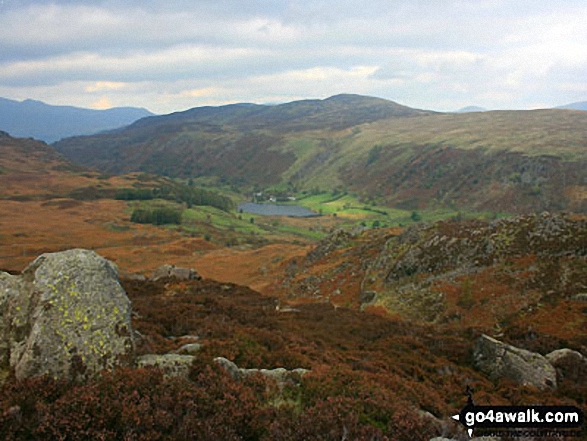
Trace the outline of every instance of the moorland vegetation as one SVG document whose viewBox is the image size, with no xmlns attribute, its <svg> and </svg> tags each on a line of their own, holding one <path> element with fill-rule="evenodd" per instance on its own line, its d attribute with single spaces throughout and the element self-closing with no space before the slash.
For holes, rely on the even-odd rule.
<svg viewBox="0 0 587 441">
<path fill-rule="evenodd" d="M 77 247 L 94 249 L 120 266 L 122 283 L 132 302 L 138 354 L 169 354 L 185 344 L 185 336 L 197 336 L 202 346 L 186 378 L 169 378 L 156 369 L 127 367 L 105 372 L 83 383 L 45 378 L 16 379 L 4 371 L 0 407 L 0 434 L 7 439 L 240 439 L 253 440 L 360 439 L 429 440 L 438 436 L 459 438 L 464 432 L 449 418 L 463 407 L 470 389 L 479 404 L 569 404 L 587 410 L 587 374 L 580 362 L 557 370 L 557 389 L 539 390 L 507 378 L 491 379 L 474 365 L 474 345 L 482 333 L 543 356 L 563 347 L 587 357 L 585 290 L 587 248 L 586 113 L 567 110 L 443 114 L 408 108 L 388 101 L 345 94 L 325 100 L 310 100 L 275 106 L 237 105 L 201 108 L 143 120 L 109 133 L 63 140 L 53 146 L 0 133 L 0 268 L 16 274 L 37 254 Z M 260 194 L 285 199 L 321 214 L 316 218 L 295 219 L 238 213 L 237 205 Z M 213 360 L 222 356 L 242 368 L 304 368 L 310 371 L 297 381 L 283 384 L 260 374 L 236 380 Z M 195 268 L 204 280 L 150 280 L 133 273 L 148 274 L 163 263 Z"/>
</svg>

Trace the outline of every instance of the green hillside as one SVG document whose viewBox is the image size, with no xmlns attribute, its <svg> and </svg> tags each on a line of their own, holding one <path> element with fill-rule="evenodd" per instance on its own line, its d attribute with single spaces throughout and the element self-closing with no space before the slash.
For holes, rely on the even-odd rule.
<svg viewBox="0 0 587 441">
<path fill-rule="evenodd" d="M 565 209 L 586 212 L 587 116 L 585 112 L 558 109 L 531 111 L 503 111 L 457 114 L 441 114 L 412 109 L 385 100 L 354 95 L 340 95 L 324 100 L 306 100 L 276 106 L 240 105 L 197 108 L 167 116 L 146 118 L 116 133 L 67 139 L 56 144 L 57 149 L 74 161 L 114 173 L 143 171 L 176 177 L 200 179 L 236 186 L 244 192 L 269 188 L 293 191 L 342 189 L 354 193 L 362 200 L 409 210 L 445 208 L 484 211 L 529 212 Z"/>
</svg>

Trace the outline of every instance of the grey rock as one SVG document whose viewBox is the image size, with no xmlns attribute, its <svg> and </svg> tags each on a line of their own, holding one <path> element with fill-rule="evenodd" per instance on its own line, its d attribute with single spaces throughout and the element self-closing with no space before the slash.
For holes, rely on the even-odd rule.
<svg viewBox="0 0 587 441">
<path fill-rule="evenodd" d="M 278 385 L 291 384 L 299 384 L 302 378 L 308 371 L 307 369 L 299 368 L 294 369 L 290 370 L 283 368 L 276 368 L 274 369 L 241 369 L 241 371 L 245 377 L 250 375 L 254 375 L 258 373 L 274 380 L 275 380 Z"/>
<path fill-rule="evenodd" d="M 197 335 L 184 335 L 177 338 L 187 340 L 192 340 L 196 341 L 200 339 L 201 338 Z"/>
<path fill-rule="evenodd" d="M 577 383 L 587 383 L 587 358 L 579 352 L 566 348 L 553 351 L 545 356 L 547 360 L 551 363 L 556 370 L 558 381 L 569 381 Z"/>
<path fill-rule="evenodd" d="M 149 355 L 144 355 L 137 358 L 137 366 L 143 368 L 156 368 L 161 370 L 166 377 L 177 377 L 188 378 L 190 368 L 195 357 L 191 355 L 167 354 L 162 355 L 148 354 Z"/>
<path fill-rule="evenodd" d="M 242 377 L 241 371 L 235 363 L 223 357 L 216 357 L 213 361 L 224 369 L 236 380 L 240 380 Z"/>
<path fill-rule="evenodd" d="M 542 390 L 550 388 L 554 390 L 557 386 L 556 373 L 554 368 L 545 357 L 539 354 L 509 345 L 494 339 L 486 335 L 482 335 L 478 340 L 474 349 L 474 362 L 477 368 L 493 380 L 507 378 L 521 385 L 532 386 Z"/>
<path fill-rule="evenodd" d="M 194 355 L 201 351 L 202 347 L 202 345 L 198 343 L 190 343 L 182 346 L 176 351 L 179 355 L 180 354 Z"/>
<path fill-rule="evenodd" d="M 4 363 L 9 353 L 9 363 L 18 378 L 47 375 L 57 378 L 85 378 L 100 370 L 133 363 L 134 343 L 132 335 L 130 302 L 118 280 L 118 272 L 115 265 L 92 251 L 75 249 L 62 252 L 42 254 L 24 270 L 21 276 L 0 276 L 0 301 L 2 316 L 0 327 Z"/>
<path fill-rule="evenodd" d="M 280 385 L 288 383 L 293 384 L 298 384 L 303 376 L 309 372 L 309 370 L 301 368 L 290 370 L 284 368 L 268 369 L 258 369 L 254 368 L 250 369 L 240 368 L 233 362 L 222 357 L 218 357 L 214 359 L 217 364 L 225 369 L 236 381 L 251 375 L 260 374 L 273 379 Z"/>
<path fill-rule="evenodd" d="M 8 315 L 8 307 L 10 299 L 18 295 L 21 289 L 22 283 L 20 277 L 14 276 L 4 272 L 0 272 L 0 369 L 4 369 L 8 368 L 10 355 L 9 332 L 11 319 Z"/>
<path fill-rule="evenodd" d="M 125 273 L 120 275 L 120 279 L 122 279 L 132 281 L 136 281 L 143 282 L 147 281 L 147 277 L 142 274 L 136 273 Z"/>
<path fill-rule="evenodd" d="M 173 265 L 163 265 L 156 269 L 149 280 L 156 281 L 167 278 L 174 278 L 178 280 L 200 280 L 201 277 L 195 270 L 191 269 L 177 267 Z"/>
</svg>

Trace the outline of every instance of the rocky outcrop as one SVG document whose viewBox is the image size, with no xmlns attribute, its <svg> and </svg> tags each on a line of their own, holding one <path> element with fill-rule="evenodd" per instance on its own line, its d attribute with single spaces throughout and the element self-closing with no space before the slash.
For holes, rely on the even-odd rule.
<svg viewBox="0 0 587 441">
<path fill-rule="evenodd" d="M 485 223 L 478 221 L 470 221 L 458 223 L 448 222 L 440 222 L 425 228 L 418 226 L 409 228 L 398 238 L 390 256 L 386 260 L 387 282 L 394 282 L 414 275 L 457 270 L 464 273 L 508 257 L 532 254 L 552 257 L 568 255 L 585 255 L 584 247 L 587 242 L 587 225 L 585 220 L 576 218 L 571 215 L 544 213 L 539 215 L 529 216 L 522 216 Z"/>
<path fill-rule="evenodd" d="M 314 249 L 308 253 L 306 260 L 307 260 L 306 264 L 313 264 L 336 250 L 348 247 L 352 245 L 352 240 L 359 234 L 341 229 L 337 229 L 330 234 L 325 238 L 319 241 Z"/>
<path fill-rule="evenodd" d="M 554 368 L 545 357 L 539 354 L 515 347 L 496 340 L 486 335 L 482 335 L 478 340 L 474 349 L 474 360 L 475 366 L 493 380 L 506 378 L 522 385 L 535 387 L 539 389 L 555 389 L 557 385 L 556 372 Z"/>
<path fill-rule="evenodd" d="M 119 282 L 117 266 L 92 251 L 75 249 L 62 252 L 43 254 L 30 264 L 19 277 L 0 273 L 0 363 L 8 364 L 13 368 L 17 378 L 46 375 L 62 378 L 85 378 L 100 370 L 133 363 L 134 347 L 131 324 L 131 307 L 130 302 Z"/>
<path fill-rule="evenodd" d="M 233 362 L 223 357 L 218 357 L 214 359 L 217 364 L 225 369 L 236 381 L 251 375 L 260 374 L 272 379 L 276 381 L 277 384 L 298 384 L 304 375 L 309 372 L 307 369 L 299 368 L 291 370 L 288 370 L 284 368 L 268 369 L 248 369 L 240 368 Z"/>
<path fill-rule="evenodd" d="M 557 374 L 558 382 L 567 381 L 575 383 L 587 384 L 587 358 L 577 351 L 565 348 L 554 351 L 546 355 L 546 359 L 551 363 L 556 370 Z"/>
<path fill-rule="evenodd" d="M 200 280 L 201 277 L 195 270 L 191 269 L 177 267 L 173 265 L 163 265 L 155 270 L 150 278 L 151 281 L 156 281 L 167 278 L 173 278 L 179 280 Z"/>
</svg>

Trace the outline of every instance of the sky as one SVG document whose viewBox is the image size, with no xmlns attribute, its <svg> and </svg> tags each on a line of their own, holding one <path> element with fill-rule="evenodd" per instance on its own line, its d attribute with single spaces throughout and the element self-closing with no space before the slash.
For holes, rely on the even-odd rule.
<svg viewBox="0 0 587 441">
<path fill-rule="evenodd" d="M 526 109 L 551 107 L 587 99 L 587 3 L 583 0 L 376 0 L 364 1 L 336 0 L 115 0 L 0 0 L 0 97 L 19 100 L 34 99 L 53 104 L 97 108 L 124 106 L 144 107 L 155 113 L 163 114 L 199 106 L 241 102 L 276 103 L 348 93 L 381 97 L 415 108 L 450 111 L 471 105 L 492 109 Z"/>
</svg>

